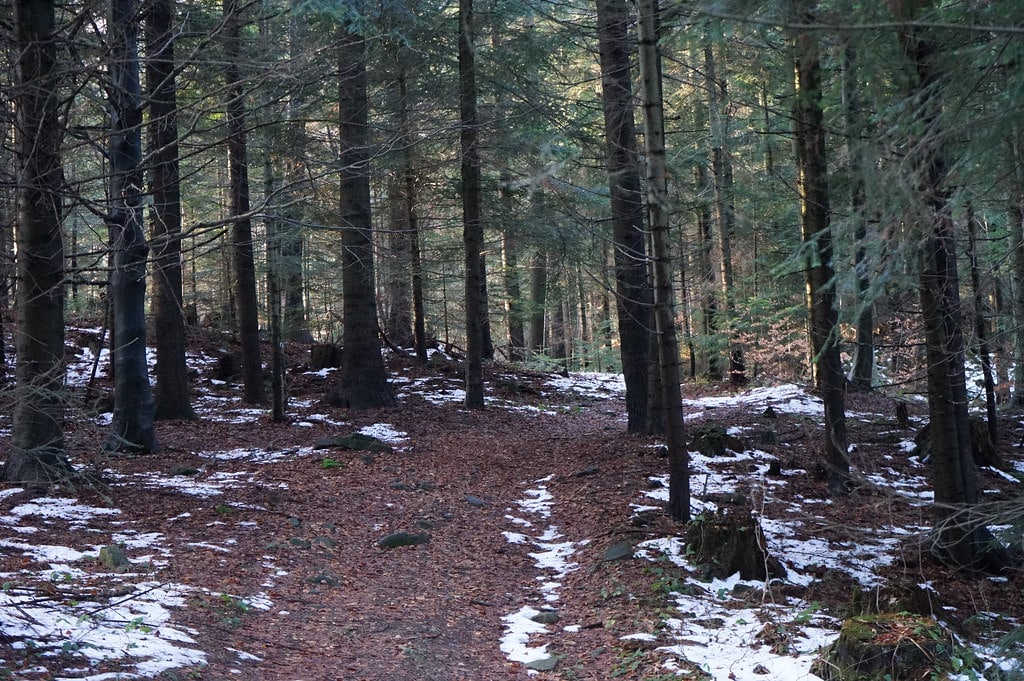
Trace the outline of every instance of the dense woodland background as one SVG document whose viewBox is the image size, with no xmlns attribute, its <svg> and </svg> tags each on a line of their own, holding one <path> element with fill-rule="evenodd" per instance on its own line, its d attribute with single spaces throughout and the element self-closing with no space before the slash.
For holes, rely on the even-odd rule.
<svg viewBox="0 0 1024 681">
<path fill-rule="evenodd" d="M 215 328 L 234 334 L 247 402 L 273 402 L 277 419 L 286 413 L 282 342 L 338 344 L 341 370 L 326 399 L 352 408 L 386 406 L 394 401 L 379 350 L 404 347 L 422 359 L 437 345 L 466 359 L 467 407 L 483 408 L 481 363 L 493 360 L 549 368 L 623 371 L 631 432 L 665 432 L 672 456 L 671 514 L 687 518 L 686 453 L 678 413 L 678 382 L 813 381 L 825 399 L 824 476 L 834 495 L 848 486 L 843 398 L 850 389 L 928 398 L 941 551 L 958 564 L 1000 569 L 1012 561 L 993 547 L 983 523 L 958 513 L 976 501 L 968 404 L 986 409 L 989 436 L 998 436 L 998 408 L 1017 401 L 1024 356 L 1024 10 L 1016 1 L 760 2 L 561 2 L 501 0 L 432 5 L 416 2 L 188 2 L 122 0 L 57 4 L 51 0 L 15 0 L 5 8 L 0 289 L 15 417 L 4 480 L 46 484 L 69 474 L 61 427 L 70 400 L 63 388 L 64 326 L 89 319 L 115 353 L 114 415 L 107 448 L 155 452 L 154 418 L 191 417 L 184 349 L 190 330 Z M 157 349 L 152 388 L 144 357 L 147 344 Z"/>
</svg>

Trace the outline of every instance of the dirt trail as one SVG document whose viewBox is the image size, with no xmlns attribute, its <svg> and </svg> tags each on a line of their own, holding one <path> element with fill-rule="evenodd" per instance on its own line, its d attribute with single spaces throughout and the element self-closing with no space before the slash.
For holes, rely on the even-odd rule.
<svg viewBox="0 0 1024 681">
<path fill-rule="evenodd" d="M 548 474 L 569 482 L 565 491 L 584 483 L 572 474 L 598 462 L 609 416 L 589 410 L 555 416 L 489 410 L 482 414 L 465 413 L 453 407 L 433 406 L 420 413 L 407 409 L 376 416 L 408 434 L 408 441 L 394 453 L 373 455 L 339 451 L 328 452 L 341 466 L 324 469 L 319 458 L 279 462 L 257 471 L 267 485 L 247 491 L 253 498 L 235 498 L 236 506 L 260 505 L 273 513 L 242 512 L 207 530 L 216 531 L 255 521 L 260 529 L 194 578 L 208 588 L 220 581 L 224 592 L 242 594 L 265 592 L 273 604 L 265 611 L 215 599 L 190 611 L 189 625 L 199 630 L 210 661 L 202 679 L 297 679 L 436 680 L 526 678 L 522 665 L 508 662 L 498 648 L 503 631 L 501 617 L 536 599 L 537 571 L 526 547 L 508 544 L 500 532 L 514 528 L 504 516 L 530 483 Z M 587 501 L 572 493 L 562 500 L 556 491 L 556 512 L 574 533 L 587 532 L 584 514 L 576 506 Z M 375 544 L 383 535 L 399 531 L 430 534 L 426 545 L 385 550 Z M 273 480 L 287 481 L 288 490 L 276 491 L 270 487 Z M 180 523 L 182 543 L 190 530 Z"/>
</svg>

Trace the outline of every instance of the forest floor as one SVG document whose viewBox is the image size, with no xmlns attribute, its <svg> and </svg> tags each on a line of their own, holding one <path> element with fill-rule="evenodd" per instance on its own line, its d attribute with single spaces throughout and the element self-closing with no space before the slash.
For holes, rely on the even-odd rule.
<svg viewBox="0 0 1024 681">
<path fill-rule="evenodd" d="M 875 395 L 851 397 L 848 407 L 852 459 L 860 486 L 846 498 L 828 499 L 815 471 L 821 432 L 821 403 L 798 386 L 762 386 L 737 394 L 685 385 L 688 428 L 717 423 L 734 436 L 724 457 L 692 456 L 693 512 L 709 515 L 724 507 L 752 508 L 786 576 L 770 580 L 717 579 L 686 562 L 685 528 L 663 515 L 667 464 L 656 439 L 626 435 L 620 378 L 606 375 L 569 375 L 489 368 L 487 409 L 473 413 L 461 407 L 461 365 L 437 356 L 427 368 L 393 354 L 388 361 L 400 404 L 388 410 L 349 413 L 320 404 L 331 373 L 302 371 L 303 356 L 294 356 L 287 423 L 273 423 L 268 410 L 241 405 L 239 385 L 214 379 L 218 351 L 209 341 L 192 358 L 198 420 L 158 424 L 161 453 L 140 458 L 101 453 L 108 416 L 80 410 L 69 423 L 68 449 L 84 480 L 44 498 L 16 488 L 0 489 L 0 678 L 34 679 L 473 680 L 510 679 L 818 679 L 809 670 L 819 648 L 834 640 L 843 618 L 872 602 L 908 594 L 923 602 L 962 642 L 957 657 L 976 667 L 976 678 L 1023 678 L 1011 634 L 1024 623 L 1024 575 L 965 576 L 922 555 L 918 538 L 928 525 L 928 467 L 910 452 L 914 430 L 898 427 L 893 400 Z M 1020 420 L 1006 417 L 1000 447 L 1005 466 L 980 470 L 985 503 L 1019 517 L 1024 461 Z M 331 447 L 328 439 L 359 431 L 390 445 L 379 452 Z M 68 380 L 80 399 L 92 353 L 82 349 Z M 1022 533 L 1004 515 L 997 529 L 1019 545 Z M 129 563 L 101 558 L 101 547 L 121 546 Z M 392 548 L 380 545 L 386 537 L 423 543 Z M 911 403 L 913 424 L 923 424 L 921 408 Z M 10 420 L 5 416 L 0 440 L 5 448 Z"/>
</svg>

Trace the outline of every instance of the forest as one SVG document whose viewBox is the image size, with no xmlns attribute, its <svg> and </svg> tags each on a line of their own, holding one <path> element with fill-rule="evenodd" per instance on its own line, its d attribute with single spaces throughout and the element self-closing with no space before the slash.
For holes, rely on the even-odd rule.
<svg viewBox="0 0 1024 681">
<path fill-rule="evenodd" d="M 5 6 L 0 161 L 0 580 L 0 678 L 236 678 L 223 646 L 257 640 L 263 652 L 250 678 L 486 678 L 527 673 L 544 678 L 928 678 L 1020 678 L 1024 510 L 1021 506 L 1024 358 L 1024 9 L 1016 0 L 676 0 L 303 1 L 15 0 Z M 190 612 L 171 634 L 207 643 L 204 654 L 152 667 L 47 621 L 123 621 L 118 635 L 151 635 L 164 615 L 80 602 L 145 601 L 153 590 Z M 761 597 L 756 638 L 777 657 L 724 671 L 686 642 L 718 633 L 684 631 L 695 588 L 734 612 L 704 616 L 741 631 L 739 606 Z M 826 560 L 876 533 L 892 539 L 869 576 Z M 383 611 L 430 600 L 422 630 L 400 616 L 405 643 L 392 655 Z M 299 629 L 275 628 L 268 611 L 308 601 L 313 593 L 347 614 L 305 611 Z M 529 640 L 571 613 L 579 638 L 534 655 Z M 510 598 L 530 570 L 554 571 L 556 587 L 531 595 L 539 610 Z M 266 609 L 240 586 L 259 584 L 259 565 L 283 578 Z M 115 510 L 165 538 L 146 543 L 107 516 Z M 851 651 L 853 640 L 886 646 L 894 636 L 917 650 Z M 516 544 L 554 554 L 553 562 L 513 554 Z M 25 544 L 36 516 L 52 538 Z M 469 548 L 506 571 L 481 574 Z M 323 663 L 304 670 L 301 660 L 324 646 Z M 390 584 L 387 563 L 407 576 L 412 584 Z M 539 534 L 507 527 L 556 521 Z M 510 614 L 531 607 L 523 632 Z M 202 514 L 183 500 L 205 498 Z"/>
</svg>

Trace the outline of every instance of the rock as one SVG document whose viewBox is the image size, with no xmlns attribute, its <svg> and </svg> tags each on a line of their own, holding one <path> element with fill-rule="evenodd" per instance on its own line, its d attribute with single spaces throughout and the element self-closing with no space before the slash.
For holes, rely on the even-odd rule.
<svg viewBox="0 0 1024 681">
<path fill-rule="evenodd" d="M 199 469 L 183 465 L 179 465 L 174 467 L 168 472 L 172 476 L 194 476 L 200 473 Z"/>
<path fill-rule="evenodd" d="M 559 660 L 558 656 L 553 655 L 547 657 L 525 663 L 525 668 L 536 671 L 551 671 L 556 668 Z"/>
<path fill-rule="evenodd" d="M 308 541 L 297 537 L 294 537 L 288 540 L 291 546 L 302 549 L 306 549 L 311 548 L 312 544 Z"/>
<path fill-rule="evenodd" d="M 628 540 L 624 540 L 615 543 L 608 547 L 604 553 L 603 558 L 604 561 L 613 561 L 628 558 L 632 558 L 634 554 L 634 543 Z"/>
<path fill-rule="evenodd" d="M 378 546 L 385 548 L 397 548 L 397 547 L 418 545 L 427 543 L 430 539 L 430 535 L 425 533 L 418 533 L 397 532 L 385 536 L 377 542 Z"/>
<path fill-rule="evenodd" d="M 399 481 L 400 482 L 392 482 L 389 486 L 392 490 L 409 492 L 416 491 L 416 487 L 407 484 Z"/>
<path fill-rule="evenodd" d="M 542 624 L 554 624 L 561 620 L 557 611 L 551 610 L 545 610 L 539 612 L 530 618 L 534 622 Z"/>
<path fill-rule="evenodd" d="M 308 583 L 316 585 L 324 585 L 332 588 L 340 586 L 342 582 L 341 578 L 328 570 L 325 569 L 319 573 L 310 577 L 306 580 Z"/>
<path fill-rule="evenodd" d="M 479 497 L 472 495 L 466 495 L 466 502 L 470 505 L 476 507 L 483 507 L 487 505 L 487 501 Z"/>
<path fill-rule="evenodd" d="M 744 444 L 736 437 L 728 434 L 722 426 L 708 423 L 702 426 L 692 434 L 690 447 L 707 457 L 717 457 L 726 456 L 729 450 L 740 452 L 745 450 Z"/>
<path fill-rule="evenodd" d="M 125 572 L 131 566 L 131 562 L 127 557 L 122 547 L 112 544 L 101 548 L 99 552 L 97 560 L 104 567 L 115 572 Z"/>
<path fill-rule="evenodd" d="M 337 546 L 337 541 L 336 541 L 329 537 L 318 537 L 313 540 L 313 543 L 319 544 L 327 548 L 333 548 Z"/>
<path fill-rule="evenodd" d="M 600 467 L 596 464 L 591 464 L 574 473 L 572 477 L 584 477 L 596 475 L 600 473 Z"/>
<path fill-rule="evenodd" d="M 322 438 L 314 442 L 313 447 L 315 449 L 338 448 L 357 451 L 380 452 L 389 453 L 393 451 L 391 447 L 381 440 L 372 436 L 357 432 L 346 436 L 341 436 Z"/>
</svg>

